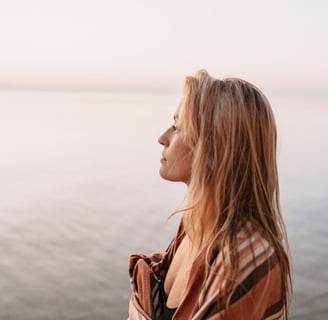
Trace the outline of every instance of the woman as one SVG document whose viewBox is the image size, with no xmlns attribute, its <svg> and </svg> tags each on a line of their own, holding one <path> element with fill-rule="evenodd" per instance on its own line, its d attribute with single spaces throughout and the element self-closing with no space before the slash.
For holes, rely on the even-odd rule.
<svg viewBox="0 0 328 320">
<path fill-rule="evenodd" d="M 270 104 L 260 90 L 248 82 L 233 78 L 218 80 L 208 75 L 206 71 L 200 70 L 195 77 L 186 77 L 184 98 L 174 117 L 174 124 L 166 130 L 158 141 L 164 148 L 161 163 L 160 174 L 165 180 L 186 182 L 188 189 L 182 211 L 182 220 L 176 237 L 165 252 L 151 255 L 131 255 L 129 267 L 132 287 L 132 294 L 129 310 L 130 319 L 265 319 L 286 319 L 291 291 L 291 273 L 287 251 L 287 238 L 279 206 L 279 196 L 276 160 L 276 127 Z"/>
</svg>

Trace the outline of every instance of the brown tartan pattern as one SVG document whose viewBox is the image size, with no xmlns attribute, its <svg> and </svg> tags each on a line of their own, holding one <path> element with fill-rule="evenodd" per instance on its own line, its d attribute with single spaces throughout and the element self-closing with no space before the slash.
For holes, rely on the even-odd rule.
<svg viewBox="0 0 328 320">
<path fill-rule="evenodd" d="M 283 308 L 281 300 L 281 274 L 275 253 L 268 243 L 256 231 L 251 237 L 247 237 L 242 231 L 238 237 L 238 248 L 240 272 L 237 280 L 238 284 L 232 296 L 229 309 L 230 319 L 247 320 L 260 320 L 283 319 Z M 135 254 L 130 257 L 129 266 L 132 293 L 129 308 L 129 320 L 160 320 L 161 313 L 163 308 L 160 303 L 159 290 L 173 257 L 185 234 L 181 223 L 176 237 L 164 252 L 149 255 Z M 193 264 L 185 295 L 178 307 L 172 319 L 177 320 L 201 320 L 205 319 L 216 320 L 224 320 L 228 319 L 219 288 L 222 284 L 223 279 L 220 275 L 227 264 L 222 258 L 222 254 L 217 251 L 216 256 L 212 261 L 211 270 L 205 280 L 205 257 L 206 249 L 204 249 Z"/>
</svg>

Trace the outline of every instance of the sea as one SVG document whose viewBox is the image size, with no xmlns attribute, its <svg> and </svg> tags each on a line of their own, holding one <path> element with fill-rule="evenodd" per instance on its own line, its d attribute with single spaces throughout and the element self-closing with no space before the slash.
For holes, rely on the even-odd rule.
<svg viewBox="0 0 328 320">
<path fill-rule="evenodd" d="M 0 97 L 0 320 L 113 320 L 126 319 L 130 292 L 128 269 L 129 254 L 140 252 L 147 253 L 164 250 L 173 237 L 180 219 L 179 214 L 169 217 L 184 199 L 186 188 L 183 184 L 163 181 L 158 174 L 162 149 L 157 140 L 163 131 L 173 123 L 173 116 L 181 97 L 177 94 L 140 94 L 92 92 L 26 91 L 2 90 Z M 281 205 L 288 232 L 292 256 L 294 292 L 290 316 L 292 320 L 328 320 L 328 98 L 271 95 L 269 99 L 276 117 L 279 137 L 278 146 L 278 160 L 280 180 Z"/>
</svg>

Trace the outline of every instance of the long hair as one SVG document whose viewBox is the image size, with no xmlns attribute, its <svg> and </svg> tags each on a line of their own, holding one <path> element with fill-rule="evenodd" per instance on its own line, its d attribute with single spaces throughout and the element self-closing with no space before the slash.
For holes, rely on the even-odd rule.
<svg viewBox="0 0 328 320">
<path fill-rule="evenodd" d="M 185 139 L 193 149 L 194 155 L 183 220 L 186 231 L 192 235 L 193 246 L 199 249 L 208 245 L 211 250 L 217 243 L 219 248 L 227 245 L 232 253 L 237 245 L 237 233 L 249 225 L 259 231 L 262 237 L 268 241 L 276 252 L 282 275 L 281 293 L 286 319 L 291 285 L 291 281 L 287 237 L 279 203 L 279 189 L 276 158 L 276 147 L 277 137 L 275 120 L 269 102 L 260 90 L 253 85 L 241 79 L 233 78 L 218 80 L 208 75 L 206 71 L 200 70 L 195 76 L 186 78 L 184 102 L 179 122 Z M 238 257 L 231 253 L 228 258 L 231 266 L 225 273 L 225 279 L 229 279 L 223 288 L 226 298 L 227 309 L 235 286 L 234 280 L 238 273 Z"/>
</svg>

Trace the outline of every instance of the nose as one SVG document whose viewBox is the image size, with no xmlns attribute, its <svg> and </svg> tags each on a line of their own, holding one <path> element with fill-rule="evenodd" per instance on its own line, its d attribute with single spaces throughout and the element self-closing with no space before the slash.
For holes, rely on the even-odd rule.
<svg viewBox="0 0 328 320">
<path fill-rule="evenodd" d="M 169 145 L 169 129 L 165 131 L 158 139 L 159 144 L 160 144 L 166 147 Z"/>
</svg>

